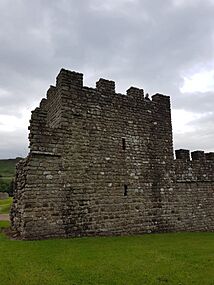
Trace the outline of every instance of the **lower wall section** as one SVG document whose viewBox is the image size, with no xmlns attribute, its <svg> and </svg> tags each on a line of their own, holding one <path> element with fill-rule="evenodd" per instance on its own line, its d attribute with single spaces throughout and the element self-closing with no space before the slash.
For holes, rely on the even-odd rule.
<svg viewBox="0 0 214 285">
<path fill-rule="evenodd" d="M 171 196 L 172 209 L 172 223 L 174 224 L 177 231 L 214 231 L 214 182 L 189 182 L 185 183 L 183 182 L 181 183 L 177 183 L 175 187 Z"/>
<path fill-rule="evenodd" d="M 69 178 L 67 164 L 59 157 L 43 154 L 32 154 L 17 166 L 16 187 L 11 215 L 12 229 L 17 232 L 22 239 L 40 239 L 54 237 L 65 237 L 107 235 L 125 235 L 173 231 L 214 231 L 214 182 L 209 181 L 199 182 L 176 182 L 172 179 L 163 179 L 164 183 L 141 182 L 141 186 L 137 188 L 130 183 L 127 191 L 124 195 L 124 185 L 122 181 L 106 183 L 102 180 L 88 180 L 81 177 L 75 179 Z"/>
<path fill-rule="evenodd" d="M 31 155 L 17 165 L 15 184 L 16 184 L 14 195 L 14 202 L 11 211 L 11 219 L 12 229 L 18 233 L 22 239 L 35 239 L 56 236 L 64 236 L 64 231 L 61 226 L 62 222 L 62 206 L 65 201 L 62 196 L 61 191 L 63 178 L 60 171 L 61 165 L 61 161 L 59 157 L 39 154 L 40 155 Z"/>
</svg>

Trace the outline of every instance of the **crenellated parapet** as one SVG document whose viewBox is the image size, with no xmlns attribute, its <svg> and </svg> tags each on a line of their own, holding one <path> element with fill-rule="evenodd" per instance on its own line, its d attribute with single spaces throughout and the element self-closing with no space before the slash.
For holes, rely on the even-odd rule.
<svg viewBox="0 0 214 285">
<path fill-rule="evenodd" d="M 61 69 L 56 79 L 56 86 L 51 85 L 47 92 L 46 97 L 41 100 L 40 106 L 33 111 L 30 123 L 30 146 L 31 150 L 46 149 L 48 146 L 42 146 L 44 143 L 44 137 L 56 137 L 56 141 L 60 139 L 58 134 L 63 129 L 65 130 L 71 126 L 76 118 L 90 119 L 91 115 L 96 116 L 103 110 L 108 109 L 112 114 L 120 112 L 125 119 L 127 113 L 134 114 L 144 119 L 148 124 L 150 135 L 155 135 L 160 138 L 159 133 L 165 134 L 162 141 L 165 145 L 162 150 L 167 148 L 167 145 L 171 144 L 171 124 L 170 97 L 160 94 L 155 94 L 149 98 L 148 94 L 144 98 L 144 90 L 136 87 L 131 87 L 127 90 L 126 95 L 115 92 L 115 81 L 100 78 L 96 83 L 96 88 L 90 88 L 83 85 L 83 74 L 69 70 Z M 168 148 L 171 158 L 172 156 L 172 147 Z"/>
<path fill-rule="evenodd" d="M 96 88 L 88 88 L 83 85 L 83 75 L 84 74 L 68 70 L 62 69 L 61 70 L 56 79 L 56 87 L 51 86 L 51 89 L 49 89 L 48 94 L 54 92 L 54 89 L 63 91 L 72 91 L 76 92 L 81 91 L 84 93 L 90 93 L 97 94 L 97 96 L 106 95 L 110 96 L 115 96 L 116 99 L 121 100 L 128 101 L 131 105 L 134 99 L 138 101 L 151 102 L 162 105 L 166 105 L 170 108 L 170 100 L 169 96 L 167 96 L 160 94 L 156 94 L 152 96 L 152 99 L 147 98 L 149 97 L 144 98 L 144 90 L 136 87 L 131 87 L 127 90 L 126 95 L 124 94 L 116 93 L 115 88 L 115 83 L 114 81 L 101 78 L 96 82 Z"/>
<path fill-rule="evenodd" d="M 205 153 L 204 151 L 199 150 L 191 152 L 191 160 L 194 161 L 209 161 L 207 162 L 211 161 L 209 160 L 214 161 L 214 152 Z M 177 160 L 190 161 L 190 150 L 182 149 L 178 149 L 180 150 L 175 150 L 176 161 Z"/>
<path fill-rule="evenodd" d="M 179 182 L 187 182 L 208 181 L 214 181 L 214 152 L 206 153 L 203 151 L 199 151 L 199 150 L 191 152 L 191 160 L 190 157 L 190 150 L 180 149 L 175 151 L 176 157 L 175 162 L 174 160 L 175 166 L 175 170 L 176 180 Z"/>
</svg>

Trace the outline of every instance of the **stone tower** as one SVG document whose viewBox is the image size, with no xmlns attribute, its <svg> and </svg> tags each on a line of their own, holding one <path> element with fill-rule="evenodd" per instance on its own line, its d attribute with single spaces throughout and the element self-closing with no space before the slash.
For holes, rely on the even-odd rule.
<svg viewBox="0 0 214 285">
<path fill-rule="evenodd" d="M 52 237 L 59 237 L 103 235 L 142 234 L 140 233 L 186 230 L 214 230 L 214 153 L 193 152 L 191 161 L 188 149 L 176 151 L 176 161 L 173 155 L 170 97 L 159 94 L 153 95 L 151 100 L 144 98 L 144 90 L 133 87 L 129 88 L 126 95 L 115 93 L 115 83 L 101 78 L 96 84 L 96 88 L 90 88 L 83 86 L 83 74 L 62 69 L 57 77 L 56 86 L 51 86 L 47 92 L 47 98 L 41 100 L 40 107 L 33 110 L 29 128 L 30 150 L 29 155 L 17 165 L 15 194 L 11 215 L 12 228 L 24 239 L 36 239 Z"/>
</svg>

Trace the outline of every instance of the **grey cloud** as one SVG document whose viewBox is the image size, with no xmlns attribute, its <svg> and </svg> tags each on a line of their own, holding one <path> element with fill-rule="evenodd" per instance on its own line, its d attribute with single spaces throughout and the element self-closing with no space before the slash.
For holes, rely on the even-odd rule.
<svg viewBox="0 0 214 285">
<path fill-rule="evenodd" d="M 175 149 L 184 148 L 184 149 L 197 150 L 204 150 L 208 152 L 214 151 L 213 150 L 214 134 L 213 130 L 214 114 L 214 112 L 209 111 L 211 112 L 205 113 L 202 116 L 202 117 L 195 120 L 189 123 L 190 126 L 194 127 L 194 131 L 182 133 L 174 134 L 174 143 Z"/>
<path fill-rule="evenodd" d="M 124 92 L 131 85 L 142 87 L 150 93 L 161 92 L 172 96 L 172 108 L 183 109 L 194 112 L 204 113 L 212 111 L 213 101 L 213 94 L 209 92 L 205 93 L 181 94 L 179 90 L 183 83 L 182 76 L 191 71 L 200 68 L 210 66 L 213 56 L 213 48 L 214 4 L 212 0 L 183 1 L 179 0 L 159 0 L 153 1 L 149 0 L 103 1 L 91 0 L 87 1 L 61 0 L 57 1 L 47 0 L 30 1 L 26 0 L 15 1 L 9 0 L 1 0 L 0 5 L 0 39 L 1 43 L 0 54 L 0 114 L 15 114 L 19 117 L 22 107 L 33 108 L 44 94 L 50 84 L 54 84 L 55 78 L 60 68 L 63 67 L 83 72 L 86 84 L 94 86 L 96 80 L 100 77 L 115 79 L 118 92 Z M 176 145 L 180 143 L 190 145 L 195 149 L 199 145 L 199 141 L 204 143 L 203 148 L 213 148 L 211 140 L 207 142 L 207 130 L 200 128 L 200 138 L 192 136 L 191 142 L 189 136 L 175 136 Z M 16 144 L 11 144 L 10 136 L 6 133 L 2 134 L 12 147 L 5 152 L 9 155 L 16 149 Z M 196 121 L 192 123 L 196 129 L 200 122 Z M 208 124 L 209 131 L 213 133 L 213 126 Z M 5 91 L 4 96 L 1 96 L 1 90 Z M 14 133 L 15 138 L 19 133 Z M 21 142 L 19 147 L 25 144 Z"/>
<path fill-rule="evenodd" d="M 0 158 L 3 159 L 9 158 L 22 157 L 26 156 L 26 154 L 28 150 L 27 132 L 27 128 L 26 126 L 26 131 L 10 132 L 4 133 L 6 132 L 0 132 L 0 136 L 1 140 L 0 145 Z"/>
<path fill-rule="evenodd" d="M 214 109 L 214 92 L 203 92 L 205 93 L 199 92 L 194 92 L 196 93 L 184 94 L 179 94 L 175 97 L 171 98 L 173 99 L 173 105 L 176 106 L 177 109 L 185 109 L 185 110 L 197 113 L 212 112 Z"/>
</svg>

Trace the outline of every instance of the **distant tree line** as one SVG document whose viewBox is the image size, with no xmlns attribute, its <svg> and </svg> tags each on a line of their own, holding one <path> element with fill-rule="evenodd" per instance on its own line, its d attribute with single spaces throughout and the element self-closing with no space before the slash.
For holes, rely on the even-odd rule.
<svg viewBox="0 0 214 285">
<path fill-rule="evenodd" d="M 6 192 L 11 196 L 13 195 L 14 181 L 13 179 L 9 180 L 6 180 L 1 177 L 1 174 L 0 177 L 0 192 Z"/>
<path fill-rule="evenodd" d="M 16 165 L 22 158 L 21 157 L 17 157 L 14 159 L 0 159 L 0 192 L 6 192 L 11 196 L 13 196 L 14 182 L 14 177 Z"/>
</svg>

